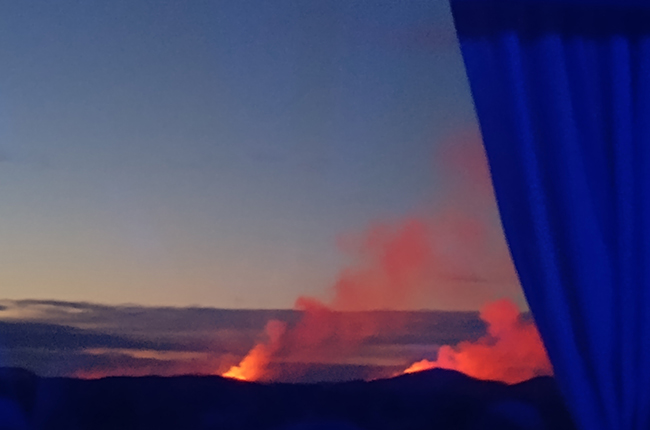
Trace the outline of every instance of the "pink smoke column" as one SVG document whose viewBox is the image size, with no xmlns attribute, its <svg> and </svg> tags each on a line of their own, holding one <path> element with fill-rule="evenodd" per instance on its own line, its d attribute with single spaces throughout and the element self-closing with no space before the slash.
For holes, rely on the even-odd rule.
<svg viewBox="0 0 650 430">
<path fill-rule="evenodd" d="M 480 316 L 488 324 L 488 334 L 475 342 L 462 342 L 455 346 L 444 345 L 439 349 L 437 361 L 423 360 L 412 365 L 403 372 L 410 373 L 435 368 L 456 370 L 478 379 L 503 381 L 509 383 L 521 382 L 537 376 L 552 375 L 553 371 L 541 338 L 534 323 L 530 321 L 524 321 L 517 307 L 509 300 L 503 299 L 486 305 L 482 310 Z"/>
</svg>

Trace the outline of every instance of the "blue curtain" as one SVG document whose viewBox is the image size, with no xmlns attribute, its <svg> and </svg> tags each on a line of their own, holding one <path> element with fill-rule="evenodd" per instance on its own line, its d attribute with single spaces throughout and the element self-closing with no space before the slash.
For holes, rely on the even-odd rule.
<svg viewBox="0 0 650 430">
<path fill-rule="evenodd" d="M 451 0 L 452 10 L 486 150 L 506 238 L 526 296 L 546 346 L 561 390 L 578 426 L 584 430 L 609 429 L 650 429 L 650 1 L 624 0 Z"/>
</svg>

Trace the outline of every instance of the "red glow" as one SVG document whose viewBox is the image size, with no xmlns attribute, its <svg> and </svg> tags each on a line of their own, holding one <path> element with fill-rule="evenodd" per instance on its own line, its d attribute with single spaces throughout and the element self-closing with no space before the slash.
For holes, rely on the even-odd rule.
<svg viewBox="0 0 650 430">
<path fill-rule="evenodd" d="M 411 373 L 434 368 L 440 368 L 456 370 L 478 379 L 502 381 L 508 383 L 522 382 L 536 376 L 552 374 L 552 368 L 545 349 L 536 327 L 532 321 L 522 321 L 521 316 L 516 306 L 508 300 L 499 300 L 484 307 L 480 316 L 488 325 L 488 334 L 475 342 L 462 342 L 454 347 L 446 345 L 440 348 L 437 360 L 433 361 L 424 360 L 414 363 L 403 372 Z"/>
</svg>

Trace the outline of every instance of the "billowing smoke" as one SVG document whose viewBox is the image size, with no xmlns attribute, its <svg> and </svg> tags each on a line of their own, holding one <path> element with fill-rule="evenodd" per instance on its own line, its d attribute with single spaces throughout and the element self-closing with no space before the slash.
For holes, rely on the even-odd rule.
<svg viewBox="0 0 650 430">
<path fill-rule="evenodd" d="M 330 363 L 341 362 L 354 355 L 366 341 L 377 335 L 394 333 L 402 328 L 400 321 L 386 321 L 379 313 L 366 312 L 381 309 L 403 310 L 424 309 L 463 310 L 477 309 L 501 297 L 522 299 L 521 292 L 498 221 L 487 165 L 477 130 L 454 135 L 436 154 L 437 171 L 451 169 L 446 178 L 457 176 L 442 193 L 443 208 L 431 208 L 393 223 L 376 223 L 361 235 L 345 235 L 340 242 L 342 251 L 350 256 L 350 264 L 340 272 L 333 286 L 329 301 L 300 296 L 295 306 L 305 314 L 293 327 L 287 327 L 276 337 L 269 336 L 254 347 L 238 366 L 233 366 L 225 375 L 249 380 L 284 379 L 283 375 L 272 369 L 274 363 Z M 458 344 L 459 350 L 443 346 L 436 362 L 421 362 L 423 367 L 444 365 L 477 375 L 510 381 L 524 374 L 534 375 L 537 370 L 509 370 L 507 374 L 499 371 L 475 370 L 468 363 L 483 353 L 495 369 L 504 369 L 509 359 L 521 364 L 531 361 L 534 368 L 549 369 L 533 323 L 520 322 L 517 307 L 509 302 L 498 302 L 485 308 L 482 315 L 490 327 L 489 337 L 476 344 Z M 517 342 L 530 342 L 521 346 L 521 355 L 514 354 Z"/>
<path fill-rule="evenodd" d="M 299 297 L 294 306 L 304 314 L 295 325 L 283 331 L 276 337 L 259 342 L 238 365 L 233 367 L 223 375 L 247 380 L 284 379 L 287 375 L 279 374 L 268 366 L 274 362 L 297 363 L 333 364 L 354 356 L 364 341 L 380 333 L 386 334 L 399 330 L 402 324 L 395 316 L 388 321 L 383 314 L 363 311 L 382 309 L 408 308 L 416 291 L 423 290 L 430 280 L 430 263 L 433 259 L 433 252 L 429 243 L 426 225 L 418 220 L 408 220 L 396 228 L 381 226 L 372 229 L 353 246 L 354 264 L 342 271 L 333 289 L 335 295 L 328 305 L 316 298 Z M 297 366 L 293 371 L 298 372 Z"/>
<path fill-rule="evenodd" d="M 509 383 L 518 383 L 537 376 L 553 374 L 552 367 L 537 329 L 533 321 L 525 320 L 514 303 L 504 299 L 487 304 L 481 311 L 481 317 L 488 326 L 488 334 L 475 342 L 462 342 L 455 346 L 444 345 L 440 348 L 437 359 L 433 361 L 423 360 L 415 363 L 405 370 L 405 374 L 434 368 L 440 368 L 456 370 L 479 379 L 503 381 Z"/>
<path fill-rule="evenodd" d="M 283 380 L 288 376 L 273 370 L 272 363 L 306 363 L 323 364 L 341 363 L 356 355 L 365 342 L 379 334 L 394 334 L 403 329 L 403 322 L 394 317 L 386 320 L 386 314 L 370 311 L 382 309 L 407 309 L 433 307 L 452 309 L 474 306 L 493 298 L 495 282 L 508 280 L 503 276 L 499 277 L 499 267 L 505 265 L 488 257 L 495 244 L 486 237 L 485 228 L 475 221 L 458 217 L 425 220 L 410 218 L 395 226 L 381 225 L 373 226 L 359 240 L 347 242 L 348 252 L 352 252 L 352 264 L 341 272 L 333 288 L 333 298 L 327 303 L 316 298 L 300 297 L 294 306 L 304 314 L 294 326 L 275 330 L 271 335 L 267 326 L 266 339 L 257 344 L 238 366 L 234 366 L 223 375 L 248 380 Z M 510 288 L 516 292 L 517 286 L 514 282 Z M 279 326 L 280 322 L 270 323 Z"/>
</svg>

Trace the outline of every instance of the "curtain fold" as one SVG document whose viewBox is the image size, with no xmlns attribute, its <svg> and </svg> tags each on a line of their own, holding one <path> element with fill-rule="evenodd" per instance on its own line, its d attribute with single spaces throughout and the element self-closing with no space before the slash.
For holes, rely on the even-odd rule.
<svg viewBox="0 0 650 430">
<path fill-rule="evenodd" d="M 578 0 L 451 0 L 452 11 L 488 159 L 504 231 L 524 291 L 554 367 L 555 374 L 568 406 L 581 429 L 650 429 L 650 7 L 636 1 Z"/>
</svg>

